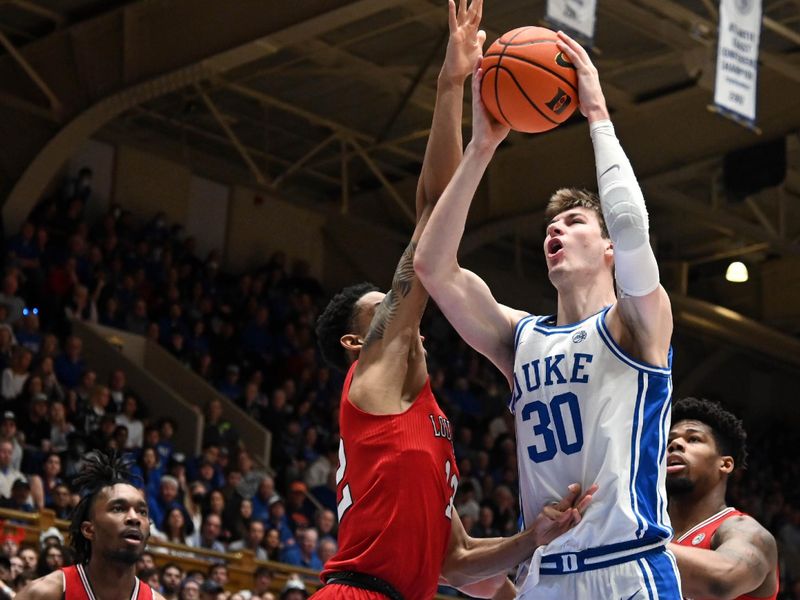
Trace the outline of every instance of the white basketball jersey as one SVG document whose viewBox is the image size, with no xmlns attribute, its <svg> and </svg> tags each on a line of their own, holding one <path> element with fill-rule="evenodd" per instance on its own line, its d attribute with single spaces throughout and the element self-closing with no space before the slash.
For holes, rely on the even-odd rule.
<svg viewBox="0 0 800 600">
<path fill-rule="evenodd" d="M 554 326 L 555 318 L 530 316 L 518 322 L 515 335 L 514 389 L 508 406 L 515 417 L 519 474 L 522 529 L 530 525 L 544 506 L 565 496 L 569 483 L 579 482 L 585 490 L 595 483 L 600 486 L 580 523 L 543 549 L 543 553 L 574 552 L 616 544 L 622 549 L 670 539 L 672 532 L 668 515 L 665 489 L 667 436 L 670 424 L 671 369 L 645 365 L 626 355 L 613 340 L 605 324 L 607 308 L 588 319 L 568 326 Z M 520 575 L 526 572 L 528 566 L 522 565 Z"/>
</svg>

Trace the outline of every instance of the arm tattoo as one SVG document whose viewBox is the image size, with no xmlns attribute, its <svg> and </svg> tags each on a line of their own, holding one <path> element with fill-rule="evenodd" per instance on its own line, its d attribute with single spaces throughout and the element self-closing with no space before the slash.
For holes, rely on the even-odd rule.
<svg viewBox="0 0 800 600">
<path fill-rule="evenodd" d="M 413 260 L 416 246 L 416 242 L 411 242 L 402 255 L 393 278 L 392 287 L 376 311 L 367 334 L 364 345 L 365 350 L 373 341 L 383 339 L 386 329 L 392 321 L 395 316 L 400 303 L 410 293 L 416 277 L 413 266 Z"/>
</svg>

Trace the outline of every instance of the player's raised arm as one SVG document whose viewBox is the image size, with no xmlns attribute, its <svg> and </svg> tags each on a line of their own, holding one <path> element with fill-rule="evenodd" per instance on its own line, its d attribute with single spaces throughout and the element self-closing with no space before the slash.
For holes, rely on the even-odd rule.
<svg viewBox="0 0 800 600">
<path fill-rule="evenodd" d="M 753 596 L 765 582 L 777 561 L 777 548 L 774 538 L 750 516 L 740 516 L 729 519 L 719 527 L 715 535 L 716 547 L 711 550 L 696 548 L 670 543 L 670 549 L 677 559 L 683 592 L 686 597 L 728 600 L 746 594 Z M 769 589 L 763 595 L 768 596 Z M 763 596 L 760 592 L 755 597 Z"/>
<path fill-rule="evenodd" d="M 429 219 L 432 208 L 455 171 L 462 156 L 461 127 L 464 83 L 481 52 L 485 34 L 479 30 L 483 0 L 475 0 L 467 7 L 465 0 L 457 7 L 453 0 L 448 5 L 449 37 L 445 59 L 438 79 L 436 105 L 417 190 L 417 224 L 410 243 L 400 259 L 393 278 L 391 289 L 377 308 L 365 338 L 354 343 L 362 344 L 359 354 L 358 376 L 351 388 L 351 399 L 358 404 L 380 402 L 382 398 L 390 400 L 397 395 L 416 394 L 424 383 L 427 373 L 418 329 L 428 296 L 413 271 L 413 260 L 418 240 Z M 361 406 L 379 412 L 378 406 Z M 409 355 L 416 355 L 420 360 L 408 360 Z M 414 372 L 403 369 L 404 364 Z"/>
<path fill-rule="evenodd" d="M 614 246 L 615 273 L 620 299 L 609 315 L 609 319 L 620 318 L 625 330 L 622 334 L 633 337 L 632 349 L 639 359 L 660 366 L 667 366 L 669 342 L 672 332 L 672 316 L 668 296 L 659 281 L 659 271 L 649 238 L 649 222 L 643 195 L 631 165 L 616 136 L 606 105 L 597 71 L 585 49 L 563 32 L 559 32 L 558 46 L 566 54 L 577 69 L 579 87 L 580 109 L 589 122 L 592 141 L 594 146 L 599 196 L 608 231 Z"/>
<path fill-rule="evenodd" d="M 484 281 L 458 264 L 457 252 L 463 234 L 470 205 L 482 177 L 497 147 L 508 134 L 509 128 L 491 118 L 483 105 L 480 95 L 480 81 L 482 74 L 477 65 L 472 84 L 473 106 L 473 134 L 458 168 L 433 211 L 431 218 L 420 240 L 414 263 L 415 270 L 426 288 L 450 322 L 466 342 L 490 359 L 511 381 L 513 362 L 513 332 L 516 321 L 525 314 L 512 310 L 498 303 Z"/>
</svg>

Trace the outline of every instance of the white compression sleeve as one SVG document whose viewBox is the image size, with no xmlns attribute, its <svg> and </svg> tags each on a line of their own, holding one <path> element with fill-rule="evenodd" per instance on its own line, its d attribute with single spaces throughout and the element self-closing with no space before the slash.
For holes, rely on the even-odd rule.
<svg viewBox="0 0 800 600">
<path fill-rule="evenodd" d="M 631 165 L 618 140 L 610 119 L 591 123 L 590 130 L 594 148 L 599 194 L 602 210 L 611 239 L 614 244 L 615 274 L 619 288 L 628 296 L 644 296 L 656 289 L 659 284 L 659 273 L 655 257 L 649 242 L 649 223 L 643 196 Z"/>
</svg>

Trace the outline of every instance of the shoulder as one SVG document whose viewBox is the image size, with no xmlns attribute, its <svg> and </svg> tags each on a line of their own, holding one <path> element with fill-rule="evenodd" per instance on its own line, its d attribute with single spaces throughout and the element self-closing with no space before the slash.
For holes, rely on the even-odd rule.
<svg viewBox="0 0 800 600">
<path fill-rule="evenodd" d="M 60 600 L 63 594 L 64 582 L 62 571 L 58 570 L 51 573 L 41 578 L 32 581 L 16 595 L 16 600 Z"/>
<path fill-rule="evenodd" d="M 742 541 L 750 543 L 769 553 L 777 552 L 777 545 L 773 536 L 767 529 L 751 516 L 744 514 L 741 514 L 727 518 L 723 521 L 715 533 L 712 542 L 712 548 L 729 541 Z"/>
</svg>

